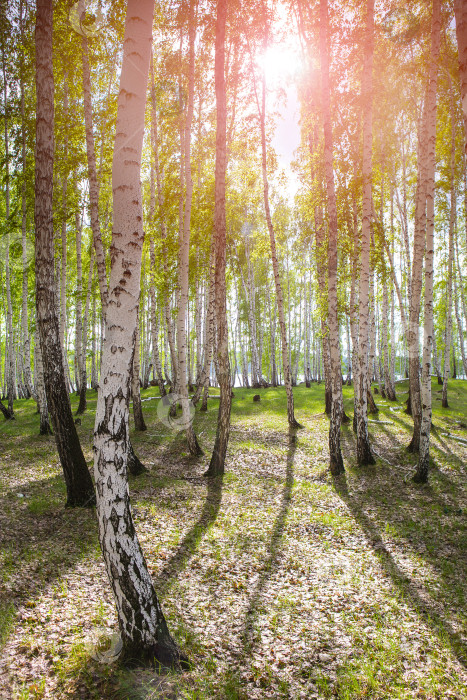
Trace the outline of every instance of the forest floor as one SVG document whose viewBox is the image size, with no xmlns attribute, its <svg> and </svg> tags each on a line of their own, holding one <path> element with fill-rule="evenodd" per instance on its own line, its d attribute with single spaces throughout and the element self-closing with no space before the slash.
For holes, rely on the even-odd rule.
<svg viewBox="0 0 467 700">
<path fill-rule="evenodd" d="M 94 510 L 64 510 L 65 489 L 53 437 L 38 437 L 38 420 L 32 401 L 17 401 L 17 421 L 0 424 L 0 699 L 76 698 L 215 699 L 272 698 L 467 699 L 467 445 L 450 437 L 467 438 L 467 381 L 450 381 L 448 410 L 440 407 L 440 387 L 433 383 L 432 467 L 428 486 L 415 486 L 410 479 L 417 459 L 405 451 L 411 435 L 411 418 L 403 413 L 407 384 L 398 384 L 398 405 L 376 397 L 380 412 L 371 418 L 370 435 L 378 457 L 376 467 L 358 468 L 355 462 L 355 438 L 350 424 L 341 429 L 346 475 L 333 479 L 328 470 L 327 419 L 322 413 L 324 386 L 296 387 L 296 416 L 305 428 L 290 434 L 287 428 L 284 389 L 261 389 L 261 402 L 252 403 L 253 390 L 234 389 L 231 437 L 224 479 L 203 478 L 215 434 L 217 400 L 211 398 L 208 414 L 196 414 L 195 427 L 206 456 L 195 461 L 188 457 L 183 437 L 157 420 L 157 399 L 143 402 L 148 429 L 131 439 L 150 472 L 130 481 L 135 524 L 171 630 L 193 665 L 190 671 L 159 676 L 150 670 L 120 670 L 111 660 L 117 632 L 116 615 L 99 548 Z M 92 433 L 96 394 L 89 391 L 88 408 L 78 430 L 87 459 L 92 460 Z M 345 387 L 345 408 L 352 415 L 352 389 Z M 146 399 L 157 394 L 152 388 L 142 394 Z"/>
</svg>

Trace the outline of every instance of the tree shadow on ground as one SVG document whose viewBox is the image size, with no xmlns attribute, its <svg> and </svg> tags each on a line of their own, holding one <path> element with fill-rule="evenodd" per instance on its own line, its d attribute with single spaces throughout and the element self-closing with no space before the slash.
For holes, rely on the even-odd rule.
<svg viewBox="0 0 467 700">
<path fill-rule="evenodd" d="M 383 573 L 404 596 L 414 610 L 426 624 L 430 626 L 440 639 L 447 639 L 455 656 L 462 665 L 467 669 L 467 647 L 463 638 L 452 626 L 439 611 L 438 607 L 424 588 L 422 596 L 416 586 L 408 578 L 405 572 L 401 569 L 385 546 L 378 528 L 372 520 L 364 512 L 360 502 L 349 490 L 346 475 L 333 477 L 334 488 L 342 500 L 347 506 L 364 533 L 368 542 L 380 560 Z M 431 564 L 435 563 L 430 559 Z"/>
<path fill-rule="evenodd" d="M 223 476 L 216 477 L 207 479 L 207 492 L 202 511 L 198 519 L 184 537 L 178 549 L 159 573 L 154 582 L 157 591 L 163 594 L 167 589 L 172 579 L 176 577 L 185 567 L 190 559 L 194 554 L 203 536 L 212 524 L 216 521 L 219 511 L 222 498 Z"/>
<path fill-rule="evenodd" d="M 259 612 L 261 599 L 268 582 L 278 567 L 280 559 L 281 542 L 283 538 L 286 520 L 291 501 L 294 478 L 294 473 L 293 469 L 295 453 L 297 445 L 297 434 L 295 429 L 289 429 L 289 438 L 286 462 L 286 473 L 280 508 L 275 520 L 270 541 L 268 557 L 265 562 L 255 588 L 250 598 L 243 625 L 241 636 L 243 648 L 239 662 L 247 655 L 254 644 L 254 625 Z"/>
<path fill-rule="evenodd" d="M 415 471 L 417 456 L 407 453 L 402 443 L 383 424 L 380 428 L 392 440 L 393 450 L 396 445 L 398 452 L 396 458 L 392 452 L 387 452 L 396 462 L 389 462 L 383 456 L 383 461 L 388 463 L 365 468 L 355 467 L 351 479 L 358 479 L 359 491 L 353 494 L 354 503 L 361 509 L 371 506 L 373 527 L 388 532 L 395 545 L 397 554 L 403 556 L 408 552 L 417 560 L 422 560 L 436 576 L 441 586 L 428 594 L 429 582 L 424 580 L 423 595 L 430 595 L 434 605 L 442 606 L 453 616 L 464 609 L 466 599 L 459 581 L 467 579 L 467 558 L 465 554 L 465 536 L 461 521 L 463 510 L 459 501 L 459 487 L 464 477 L 462 471 L 449 475 L 432 460 L 429 483 L 424 485 L 415 485 L 410 478 Z M 346 449 L 354 448 L 355 435 L 344 439 Z"/>
<path fill-rule="evenodd" d="M 5 608 L 12 605 L 17 610 L 28 601 L 33 601 L 43 591 L 86 556 L 89 552 L 98 547 L 96 518 L 94 509 L 65 509 L 63 505 L 65 490 L 62 474 L 53 477 L 32 481 L 8 492 L 0 501 L 0 553 L 2 560 L 0 580 L 0 607 Z M 56 504 L 55 498 L 62 500 L 62 504 Z M 25 498 L 19 498 L 17 494 L 22 494 Z"/>
</svg>

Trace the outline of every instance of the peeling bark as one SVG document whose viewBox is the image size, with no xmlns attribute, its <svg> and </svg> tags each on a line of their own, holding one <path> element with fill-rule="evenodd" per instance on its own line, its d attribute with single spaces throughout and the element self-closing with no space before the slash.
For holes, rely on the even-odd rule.
<svg viewBox="0 0 467 700">
<path fill-rule="evenodd" d="M 165 666 L 179 666 L 183 658 L 169 632 L 133 525 L 128 488 L 129 400 L 140 290 L 142 248 L 143 244 L 142 199 L 140 175 L 146 96 L 151 48 L 154 0 L 128 0 L 117 113 L 117 121 L 112 172 L 113 204 L 113 226 L 109 296 L 106 318 L 106 330 L 103 347 L 102 370 L 94 431 L 96 488 L 99 536 L 107 572 L 114 593 L 123 645 L 122 657 L 133 662 L 155 660 Z"/>
</svg>

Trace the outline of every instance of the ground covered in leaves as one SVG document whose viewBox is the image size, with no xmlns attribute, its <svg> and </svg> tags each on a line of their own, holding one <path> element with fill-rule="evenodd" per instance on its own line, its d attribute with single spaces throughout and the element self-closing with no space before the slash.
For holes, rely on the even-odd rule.
<svg viewBox="0 0 467 700">
<path fill-rule="evenodd" d="M 208 414 L 196 414 L 195 427 L 206 456 L 195 462 L 188 457 L 183 437 L 158 421 L 155 398 L 143 403 L 149 430 L 133 437 L 134 446 L 150 472 L 130 481 L 135 522 L 170 628 L 193 665 L 187 672 L 157 676 L 151 668 L 134 671 L 119 668 L 112 654 L 118 643 L 116 616 L 98 545 L 95 513 L 91 510 L 64 510 L 65 490 L 52 437 L 39 437 L 33 401 L 18 401 L 17 420 L 0 426 L 0 698 L 51 698 L 232 699 L 253 698 L 431 698 L 467 698 L 467 486 L 467 382 L 450 381 L 450 409 L 440 409 L 438 386 L 433 384 L 435 410 L 432 435 L 432 467 L 429 485 L 417 486 L 410 481 L 416 459 L 405 451 L 411 432 L 411 418 L 403 413 L 406 384 L 399 384 L 397 405 L 377 397 L 380 413 L 371 417 L 370 434 L 378 457 L 376 467 L 356 468 L 354 435 L 350 424 L 341 429 L 346 474 L 334 480 L 328 472 L 327 419 L 322 413 L 324 386 L 296 387 L 296 415 L 305 428 L 291 434 L 287 427 L 284 390 L 262 389 L 260 403 L 252 403 L 253 391 L 235 389 L 231 438 L 224 480 L 203 478 L 215 434 L 216 398 L 210 400 Z M 93 415 L 97 394 L 89 392 L 88 410 L 79 429 L 82 444 L 91 465 Z M 345 387 L 346 413 L 352 414 L 352 390 Z M 143 394 L 148 400 L 157 394 L 153 388 Z"/>
</svg>

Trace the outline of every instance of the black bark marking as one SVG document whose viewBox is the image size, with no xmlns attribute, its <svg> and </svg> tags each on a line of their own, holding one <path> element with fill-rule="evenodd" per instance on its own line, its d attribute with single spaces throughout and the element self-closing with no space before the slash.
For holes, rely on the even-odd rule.
<svg viewBox="0 0 467 700">
<path fill-rule="evenodd" d="M 115 534 L 117 534 L 119 522 L 119 518 L 115 508 L 112 508 L 112 511 L 109 520 L 112 525 Z"/>
</svg>

